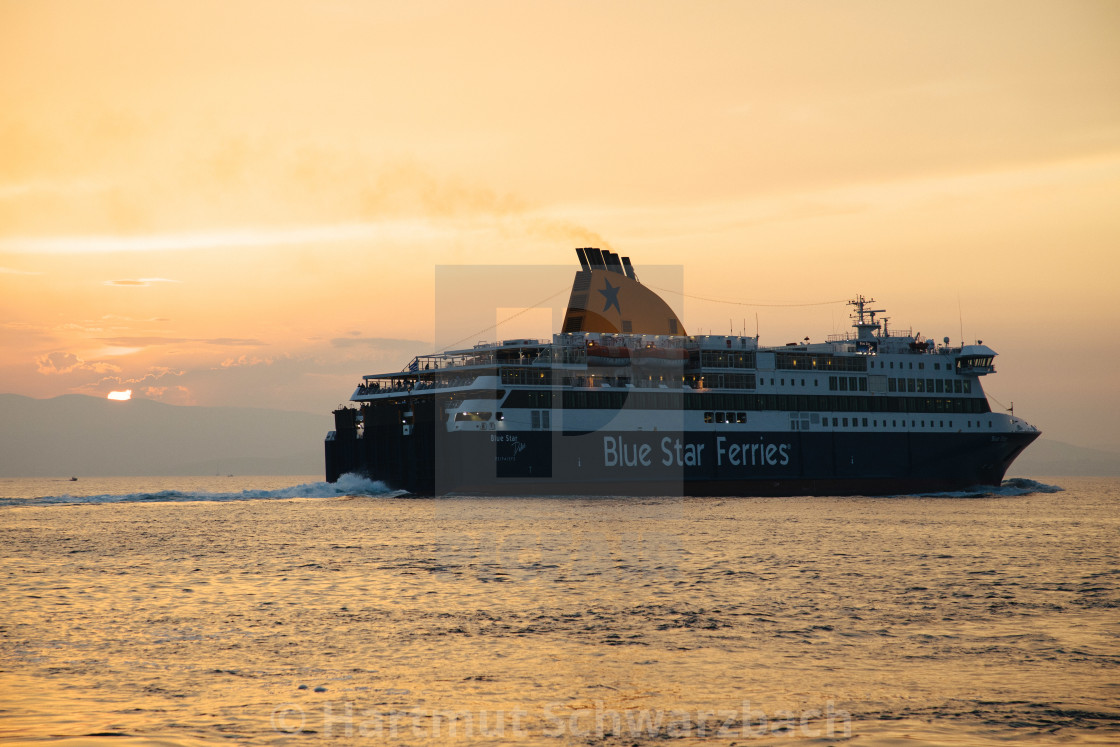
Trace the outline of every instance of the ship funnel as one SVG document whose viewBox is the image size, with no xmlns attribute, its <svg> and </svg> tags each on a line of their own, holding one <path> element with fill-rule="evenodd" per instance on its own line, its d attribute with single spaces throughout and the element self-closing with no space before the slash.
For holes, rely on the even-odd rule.
<svg viewBox="0 0 1120 747">
<path fill-rule="evenodd" d="M 567 334 L 584 332 L 647 335 L 687 335 L 683 325 L 669 306 L 655 292 L 639 283 L 629 258 L 621 258 L 611 251 L 594 248 L 576 249 L 582 269 L 576 273 L 561 332 Z"/>
<path fill-rule="evenodd" d="M 584 250 L 586 254 L 589 266 L 591 270 L 601 270 L 605 269 L 603 256 L 601 250 L 597 248 L 591 248 L 589 247 Z"/>
<path fill-rule="evenodd" d="M 605 266 L 608 271 L 614 272 L 619 274 L 623 274 L 622 266 L 619 259 L 619 255 L 604 249 L 603 254 Z"/>
<path fill-rule="evenodd" d="M 581 265 L 584 270 L 588 270 L 590 269 L 586 253 L 584 248 L 577 248 L 576 251 Z"/>
</svg>

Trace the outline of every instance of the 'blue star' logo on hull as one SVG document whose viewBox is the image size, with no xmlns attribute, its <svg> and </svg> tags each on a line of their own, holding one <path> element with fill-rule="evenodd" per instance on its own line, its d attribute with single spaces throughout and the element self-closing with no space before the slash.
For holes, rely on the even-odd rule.
<svg viewBox="0 0 1120 747">
<path fill-rule="evenodd" d="M 604 313 L 609 310 L 612 306 L 617 309 L 621 314 L 621 310 L 618 299 L 618 294 L 620 287 L 615 287 L 611 285 L 608 279 L 604 279 L 606 287 L 598 292 L 604 295 L 605 300 Z"/>
</svg>

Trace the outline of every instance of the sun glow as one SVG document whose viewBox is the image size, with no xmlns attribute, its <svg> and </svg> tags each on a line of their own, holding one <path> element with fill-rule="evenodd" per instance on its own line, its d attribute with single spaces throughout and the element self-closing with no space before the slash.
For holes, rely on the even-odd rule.
<svg viewBox="0 0 1120 747">
<path fill-rule="evenodd" d="M 110 400 L 126 401 L 131 399 L 132 393 L 131 389 L 120 391 L 112 391 L 106 396 Z"/>
</svg>

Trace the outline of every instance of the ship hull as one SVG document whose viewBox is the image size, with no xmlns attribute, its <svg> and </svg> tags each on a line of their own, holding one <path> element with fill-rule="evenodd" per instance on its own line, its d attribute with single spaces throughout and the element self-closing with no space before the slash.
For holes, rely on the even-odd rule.
<svg viewBox="0 0 1120 747">
<path fill-rule="evenodd" d="M 405 432 L 391 426 L 348 437 L 331 434 L 326 441 L 327 480 L 333 481 L 345 473 L 358 473 L 383 482 L 389 487 L 421 495 L 656 495 L 711 496 L 884 495 L 956 491 L 999 485 L 1014 459 L 1038 436 L 1038 432 L 875 432 L 621 431 L 597 431 L 584 433 L 487 431 L 447 432 L 419 425 Z"/>
</svg>

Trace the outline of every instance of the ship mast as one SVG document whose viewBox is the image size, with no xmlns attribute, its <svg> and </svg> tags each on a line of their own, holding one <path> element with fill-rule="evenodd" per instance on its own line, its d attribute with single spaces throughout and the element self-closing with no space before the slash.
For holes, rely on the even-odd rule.
<svg viewBox="0 0 1120 747">
<path fill-rule="evenodd" d="M 871 304 L 875 303 L 875 299 L 865 299 L 862 295 L 858 295 L 856 299 L 848 301 L 848 305 L 853 306 L 856 310 L 849 316 L 856 322 L 852 325 L 857 331 L 857 343 L 866 343 L 868 347 L 874 347 L 875 339 L 875 334 L 880 328 L 880 323 L 875 320 L 875 315 L 885 313 L 886 310 L 866 308 Z"/>
</svg>

